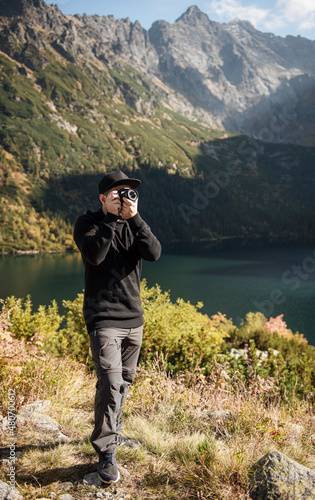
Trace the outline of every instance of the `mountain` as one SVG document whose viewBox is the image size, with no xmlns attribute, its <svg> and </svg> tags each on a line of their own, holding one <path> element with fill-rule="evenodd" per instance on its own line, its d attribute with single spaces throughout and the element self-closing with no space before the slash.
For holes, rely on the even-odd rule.
<svg viewBox="0 0 315 500">
<path fill-rule="evenodd" d="M 314 119 L 315 103 L 315 41 L 291 37 L 281 38 L 269 33 L 260 33 L 249 22 L 237 20 L 223 25 L 212 21 L 196 7 L 192 7 L 172 25 L 164 22 L 155 22 L 149 32 L 150 39 L 159 56 L 159 74 L 162 80 L 181 93 L 193 104 L 212 113 L 224 128 L 230 130 L 243 130 L 270 142 L 294 142 L 306 145 L 314 145 L 315 129 Z"/>
<path fill-rule="evenodd" d="M 63 16 L 56 5 L 47 5 L 41 0 L 1 0 L 0 5 L 4 15 L 11 18 L 1 36 L 1 45 L 4 51 L 33 69 L 35 52 L 38 66 L 45 67 L 47 60 L 42 52 L 50 46 L 73 63 L 78 57 L 110 64 L 120 59 L 144 73 L 161 87 L 165 87 L 171 104 L 175 93 L 178 99 L 177 110 L 190 118 L 195 114 L 206 123 L 230 130 L 247 132 L 269 142 L 292 142 L 304 145 L 315 145 L 315 126 L 313 117 L 315 110 L 315 42 L 301 37 L 288 36 L 284 38 L 257 31 L 249 22 L 236 20 L 227 24 L 220 24 L 212 21 L 195 6 L 191 7 L 173 24 L 157 20 L 147 32 L 138 22 L 133 23 L 128 19 L 116 19 L 111 16 Z M 21 52 L 16 51 L 16 43 L 28 45 Z"/>
<path fill-rule="evenodd" d="M 138 22 L 106 16 L 64 16 L 56 5 L 47 5 L 41 0 L 0 0 L 0 105 L 1 117 L 0 140 L 0 243 L 2 251 L 33 250 L 56 250 L 73 247 L 72 227 L 76 217 L 85 210 L 97 206 L 97 183 L 105 171 L 119 168 L 144 180 L 140 195 L 141 211 L 162 241 L 211 239 L 223 236 L 251 237 L 257 235 L 270 239 L 311 241 L 315 236 L 313 220 L 314 160 L 314 42 L 297 37 L 282 38 L 258 32 L 248 22 L 238 21 L 224 25 L 213 22 L 195 6 L 190 7 L 173 25 L 157 20 L 147 32 Z"/>
</svg>

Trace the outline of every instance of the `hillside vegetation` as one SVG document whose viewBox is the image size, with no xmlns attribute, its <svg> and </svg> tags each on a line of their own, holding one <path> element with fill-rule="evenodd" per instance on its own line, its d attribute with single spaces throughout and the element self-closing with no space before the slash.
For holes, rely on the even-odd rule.
<svg viewBox="0 0 315 500">
<path fill-rule="evenodd" d="M 2 119 L 0 134 L 0 178 L 1 190 L 0 247 L 2 252 L 73 250 L 72 227 L 77 216 L 88 209 L 96 209 L 98 205 L 97 183 L 106 171 L 120 168 L 129 175 L 140 177 L 143 182 L 140 192 L 140 211 L 162 242 L 177 240 L 186 241 L 225 236 L 253 237 L 258 235 L 271 240 L 312 242 L 314 238 L 313 212 L 314 208 L 314 149 L 297 146 L 268 144 L 243 136 L 210 129 L 177 113 L 166 104 L 163 90 L 126 64 L 119 63 L 108 66 L 87 61 L 76 64 L 55 53 L 46 51 L 47 64 L 44 70 L 36 65 L 36 57 L 33 70 L 0 53 L 0 108 Z"/>
<path fill-rule="evenodd" d="M 172 303 L 168 293 L 162 293 L 158 286 L 149 288 L 142 282 L 142 296 L 146 321 L 139 370 L 124 408 L 123 434 L 141 442 L 140 448 L 118 448 L 118 460 L 122 475 L 116 494 L 128 495 L 135 500 L 178 499 L 249 500 L 251 473 L 254 463 L 269 451 L 278 450 L 311 469 L 315 466 L 313 443 L 315 427 L 314 416 L 315 348 L 307 344 L 302 334 L 289 331 L 281 317 L 267 319 L 260 313 L 249 313 L 239 329 L 220 312 L 210 318 L 200 312 L 201 304 L 193 305 L 180 299 Z M 10 389 L 14 388 L 16 414 L 20 413 L 26 404 L 39 400 L 53 401 L 47 413 L 59 423 L 68 440 L 61 443 L 48 433 L 38 430 L 32 421 L 18 425 L 16 431 L 17 451 L 21 452 L 16 464 L 17 481 L 26 500 L 31 500 L 63 491 L 64 481 L 73 481 L 71 495 L 78 500 L 95 497 L 95 490 L 82 482 L 84 475 L 94 471 L 97 458 L 89 440 L 93 424 L 93 402 L 95 381 L 82 314 L 82 294 L 73 301 L 65 301 L 66 313 L 63 318 L 56 303 L 33 310 L 30 297 L 23 302 L 10 297 L 3 304 L 0 321 L 0 385 L 3 418 L 7 416 Z M 4 425 L 1 432 L 4 447 L 11 441 Z M 0 478 L 6 480 L 7 466 L 4 459 L 0 472 Z"/>
</svg>

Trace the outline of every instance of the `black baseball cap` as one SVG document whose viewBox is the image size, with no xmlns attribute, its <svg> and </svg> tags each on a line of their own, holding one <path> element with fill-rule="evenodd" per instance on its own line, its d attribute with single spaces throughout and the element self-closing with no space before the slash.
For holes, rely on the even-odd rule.
<svg viewBox="0 0 315 500">
<path fill-rule="evenodd" d="M 104 176 L 99 183 L 98 188 L 99 186 L 99 193 L 102 194 L 111 189 L 117 186 L 122 185 L 129 185 L 132 189 L 136 189 L 142 182 L 138 179 L 130 178 L 125 174 L 121 171 L 116 171 L 110 172 L 104 175 Z"/>
</svg>

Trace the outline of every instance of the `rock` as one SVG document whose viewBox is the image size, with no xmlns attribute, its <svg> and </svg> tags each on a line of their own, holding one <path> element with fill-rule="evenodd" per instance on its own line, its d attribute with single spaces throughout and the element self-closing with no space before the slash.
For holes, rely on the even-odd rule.
<svg viewBox="0 0 315 500">
<path fill-rule="evenodd" d="M 83 484 L 88 484 L 86 485 L 94 486 L 98 487 L 103 485 L 102 481 L 99 478 L 96 472 L 92 473 L 91 473 L 84 476 L 83 480 Z"/>
<path fill-rule="evenodd" d="M 274 451 L 266 455 L 255 464 L 251 478 L 251 484 L 250 497 L 254 500 L 313 500 L 315 497 L 315 472 L 305 467 L 290 459 L 278 451 Z"/>
<path fill-rule="evenodd" d="M 126 438 L 119 436 L 117 446 L 125 446 L 131 448 L 137 448 L 141 446 L 141 442 L 137 441 L 137 440 L 129 438 Z"/>
<path fill-rule="evenodd" d="M 65 492 L 70 490 L 74 488 L 74 486 L 72 482 L 68 481 L 66 482 L 64 482 L 59 485 L 59 491 L 65 491 Z"/>
<path fill-rule="evenodd" d="M 30 412 L 43 413 L 49 408 L 51 404 L 51 400 L 39 400 L 35 402 L 26 405 L 22 405 L 20 413 L 28 413 Z"/>
<path fill-rule="evenodd" d="M 46 432 L 59 432 L 61 428 L 60 424 L 47 415 L 43 415 L 39 413 L 33 412 L 25 412 L 17 416 L 17 424 L 19 425 L 29 422 L 33 423 L 39 430 Z"/>
<path fill-rule="evenodd" d="M 59 500 L 73 500 L 73 498 L 70 494 L 66 493 L 66 494 L 59 495 Z"/>
<path fill-rule="evenodd" d="M 23 500 L 23 498 L 19 493 L 15 487 L 12 487 L 6 483 L 0 480 L 0 500 Z"/>
<path fill-rule="evenodd" d="M 70 440 L 70 438 L 61 432 L 60 432 L 55 436 L 54 437 L 56 442 L 65 443 L 65 442 L 69 442 Z"/>
<path fill-rule="evenodd" d="M 43 413 L 47 410 L 51 403 L 51 401 L 47 400 L 40 400 L 33 403 L 26 405 L 22 407 L 20 412 L 16 418 L 16 425 L 23 425 L 28 422 L 31 422 L 40 431 L 53 434 L 57 442 L 66 442 L 70 441 L 70 438 L 61 432 L 61 428 L 60 424 L 53 419 L 47 415 Z M 3 431 L 7 428 L 8 424 L 8 419 L 4 418 L 2 422 Z"/>
</svg>

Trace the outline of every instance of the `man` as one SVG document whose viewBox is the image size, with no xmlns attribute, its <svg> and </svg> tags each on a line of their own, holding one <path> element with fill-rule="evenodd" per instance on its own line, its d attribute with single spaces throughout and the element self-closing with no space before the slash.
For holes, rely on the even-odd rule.
<svg viewBox="0 0 315 500">
<path fill-rule="evenodd" d="M 90 345 L 98 379 L 96 384 L 95 403 L 95 426 L 91 438 L 91 443 L 99 455 L 98 476 L 105 483 L 118 482 L 119 476 L 116 461 L 116 445 L 125 438 L 120 438 L 122 408 L 127 395 L 128 389 L 134 378 L 142 341 L 143 320 L 143 310 L 141 306 L 140 291 L 141 260 L 155 261 L 160 257 L 161 245 L 138 213 L 138 204 L 137 195 L 132 191 L 131 199 L 121 196 L 120 190 L 124 188 L 135 190 L 140 184 L 139 179 L 132 179 L 119 170 L 105 174 L 99 184 L 99 196 L 102 206 L 97 212 L 88 211 L 77 219 L 74 232 L 74 239 L 81 253 L 85 269 L 85 290 L 83 312 L 90 339 Z"/>
</svg>

